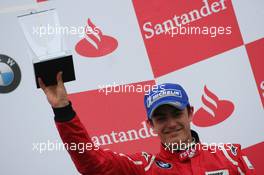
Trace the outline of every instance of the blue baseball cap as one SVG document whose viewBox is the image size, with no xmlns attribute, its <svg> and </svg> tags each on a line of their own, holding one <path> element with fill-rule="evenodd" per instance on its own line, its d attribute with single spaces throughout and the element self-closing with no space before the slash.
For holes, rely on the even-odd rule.
<svg viewBox="0 0 264 175">
<path fill-rule="evenodd" d="M 185 108 L 188 104 L 189 106 L 189 99 L 187 94 L 183 87 L 178 84 L 167 83 L 163 83 L 165 84 L 156 85 L 156 88 L 152 88 L 144 97 L 144 103 L 147 113 L 148 119 L 151 119 L 154 111 L 156 109 L 160 106 L 166 104 L 172 105 L 180 110 L 186 109 Z"/>
</svg>

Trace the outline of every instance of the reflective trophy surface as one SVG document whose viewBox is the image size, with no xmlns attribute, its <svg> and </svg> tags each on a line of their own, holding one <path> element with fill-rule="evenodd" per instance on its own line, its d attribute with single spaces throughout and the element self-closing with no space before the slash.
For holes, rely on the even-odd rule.
<svg viewBox="0 0 264 175">
<path fill-rule="evenodd" d="M 61 71 L 63 72 L 63 81 L 66 82 L 75 80 L 75 75 L 72 54 L 63 46 L 65 46 L 61 29 L 63 29 L 60 25 L 59 19 L 57 14 L 56 9 L 47 9 L 49 10 L 37 11 L 33 11 L 29 13 L 18 16 L 18 19 L 29 47 L 29 51 L 35 73 L 35 77 L 37 88 L 40 88 L 37 79 L 39 76 L 47 86 L 57 84 L 56 74 Z"/>
</svg>

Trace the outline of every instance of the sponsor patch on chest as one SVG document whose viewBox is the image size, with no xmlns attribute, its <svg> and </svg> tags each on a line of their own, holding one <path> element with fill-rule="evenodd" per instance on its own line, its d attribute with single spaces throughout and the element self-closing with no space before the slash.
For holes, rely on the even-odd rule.
<svg viewBox="0 0 264 175">
<path fill-rule="evenodd" d="M 210 171 L 206 172 L 205 171 L 205 175 L 229 175 L 229 171 L 227 170 L 219 170 L 215 171 L 212 171 L 208 172 Z"/>
<path fill-rule="evenodd" d="M 165 169 L 169 169 L 173 166 L 169 163 L 168 163 L 160 161 L 156 161 L 156 165 L 161 168 Z"/>
</svg>

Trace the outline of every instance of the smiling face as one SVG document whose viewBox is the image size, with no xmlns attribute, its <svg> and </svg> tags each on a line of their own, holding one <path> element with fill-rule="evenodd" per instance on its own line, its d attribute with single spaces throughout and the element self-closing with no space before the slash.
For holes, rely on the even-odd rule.
<svg viewBox="0 0 264 175">
<path fill-rule="evenodd" d="M 180 110 L 171 105 L 166 104 L 158 107 L 154 112 L 152 116 L 151 125 L 156 133 L 158 134 L 163 144 L 174 143 L 188 143 L 192 141 L 190 123 L 192 119 L 193 113 L 193 107 L 187 107 L 183 110 Z"/>
</svg>

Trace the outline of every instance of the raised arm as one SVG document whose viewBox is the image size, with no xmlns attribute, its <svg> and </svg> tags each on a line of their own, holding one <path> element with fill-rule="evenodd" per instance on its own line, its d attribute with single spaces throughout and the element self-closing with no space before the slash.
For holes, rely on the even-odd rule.
<svg viewBox="0 0 264 175">
<path fill-rule="evenodd" d="M 65 147 L 69 153 L 77 169 L 81 174 L 88 175 L 103 175 L 141 175 L 145 174 L 144 167 L 144 158 L 140 155 L 136 154 L 130 157 L 126 155 L 122 154 L 118 154 L 111 151 L 105 151 L 101 149 L 97 146 L 93 144 L 85 128 L 82 124 L 78 116 L 73 109 L 69 100 L 68 101 L 67 93 L 62 80 L 62 73 L 57 73 L 57 85 L 51 86 L 47 86 L 42 82 L 40 78 L 38 79 L 40 86 L 46 95 L 48 100 L 54 111 L 55 117 L 56 126 L 58 130 Z"/>
</svg>

